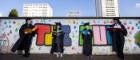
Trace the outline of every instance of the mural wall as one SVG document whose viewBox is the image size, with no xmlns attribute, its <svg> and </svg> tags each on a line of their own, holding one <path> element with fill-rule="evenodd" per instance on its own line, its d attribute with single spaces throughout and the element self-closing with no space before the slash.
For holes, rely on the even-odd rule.
<svg viewBox="0 0 140 60">
<path fill-rule="evenodd" d="M 36 27 L 37 25 L 38 30 L 36 31 L 37 33 L 33 39 L 31 50 L 31 53 L 50 53 L 50 49 L 52 44 L 52 34 L 53 26 L 55 23 L 56 22 L 61 22 L 62 24 L 62 29 L 63 29 L 65 33 L 64 40 L 64 45 L 65 45 L 64 49 L 64 53 L 67 54 L 81 54 L 82 52 L 82 48 L 83 42 L 81 34 L 80 30 L 81 31 L 82 31 L 84 27 L 83 26 L 84 23 L 89 22 L 90 24 L 90 28 L 93 32 L 92 45 L 93 43 L 93 54 L 102 55 L 107 55 L 114 54 L 114 52 L 112 52 L 112 41 L 111 36 L 107 28 L 112 27 L 109 25 L 113 24 L 113 21 L 110 19 L 74 19 L 38 19 L 33 19 L 33 23 Z M 21 19 L 1 19 L 0 22 L 0 53 L 11 53 L 10 50 L 11 48 L 18 39 L 19 37 L 19 28 L 20 30 L 21 25 L 25 23 L 25 20 Z M 128 20 L 121 20 L 121 21 L 125 26 L 128 32 L 128 34 L 125 38 L 124 53 L 127 54 L 140 54 L 140 20 L 133 20 L 126 19 Z"/>
</svg>

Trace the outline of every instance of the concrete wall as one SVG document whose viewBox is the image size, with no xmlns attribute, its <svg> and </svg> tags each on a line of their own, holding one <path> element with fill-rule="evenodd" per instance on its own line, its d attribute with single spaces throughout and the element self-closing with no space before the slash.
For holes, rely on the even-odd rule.
<svg viewBox="0 0 140 60">
<path fill-rule="evenodd" d="M 64 38 L 64 45 L 65 45 L 64 49 L 64 53 L 67 54 L 81 54 L 82 52 L 82 41 L 79 31 L 80 33 L 80 29 L 81 31 L 83 27 L 81 26 L 86 22 L 90 22 L 90 27 L 93 31 L 94 36 L 93 41 L 93 54 L 102 55 L 108 54 L 106 55 L 115 54 L 112 51 L 112 45 L 111 41 L 113 41 L 108 37 L 112 37 L 109 35 L 108 36 L 108 31 L 105 29 L 114 22 L 113 21 L 108 19 L 109 20 L 97 19 L 64 19 L 33 19 L 33 24 L 35 24 L 35 26 L 44 26 L 44 28 L 48 29 L 52 29 L 52 25 L 56 24 L 54 23 L 56 22 L 60 22 L 62 23 L 64 32 L 66 33 Z M 13 45 L 17 40 L 19 37 L 19 29 L 21 26 L 21 25 L 25 23 L 25 21 L 21 19 L 1 19 L 0 22 L 0 53 L 11 53 L 10 50 Z M 140 27 L 140 20 L 132 20 L 126 19 L 128 20 L 121 20 L 121 21 L 125 26 L 128 32 L 128 34 L 125 38 L 124 53 L 129 54 L 140 54 L 140 47 L 135 42 L 135 35 L 139 35 Z M 41 30 L 39 33 L 39 30 L 38 32 L 33 39 L 31 50 L 31 53 L 49 53 L 50 51 L 51 46 L 52 38 L 51 34 L 52 30 L 49 31 Z M 46 33 L 48 34 L 39 34 L 44 32 L 41 32 L 42 31 L 48 32 Z M 41 39 L 37 39 L 37 37 L 41 37 Z M 101 39 L 99 38 L 100 36 L 101 38 Z M 41 27 L 40 29 L 42 29 Z M 42 37 L 43 36 L 45 37 Z"/>
</svg>

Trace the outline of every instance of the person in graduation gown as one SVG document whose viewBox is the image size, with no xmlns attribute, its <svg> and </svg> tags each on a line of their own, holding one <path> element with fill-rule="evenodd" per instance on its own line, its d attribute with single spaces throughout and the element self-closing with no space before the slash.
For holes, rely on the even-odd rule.
<svg viewBox="0 0 140 60">
<path fill-rule="evenodd" d="M 32 24 L 32 20 L 28 18 L 26 19 L 26 23 L 22 25 L 19 31 L 19 37 L 20 37 L 11 50 L 13 52 L 18 51 L 19 54 L 22 54 L 23 51 L 26 53 L 22 56 L 27 57 L 29 57 L 30 53 L 30 48 L 32 43 L 32 39 L 35 34 L 34 29 L 33 31 L 34 26 Z"/>
<path fill-rule="evenodd" d="M 84 55 L 89 57 L 89 59 L 92 55 L 92 42 L 93 34 L 91 29 L 89 29 L 89 23 L 85 23 L 84 26 L 84 30 L 83 28 L 82 32 L 83 46 L 83 53 Z"/>
<path fill-rule="evenodd" d="M 116 52 L 118 57 L 122 60 L 124 60 L 124 55 L 123 50 L 124 46 L 125 36 L 127 35 L 127 31 L 124 25 L 120 22 L 118 18 L 114 18 L 114 25 L 113 23 L 112 27 L 117 29 L 113 30 L 112 29 L 111 35 L 112 33 L 112 45 L 113 51 L 115 51 Z"/>
<path fill-rule="evenodd" d="M 54 54 L 55 53 L 57 57 L 63 57 L 63 53 L 64 49 L 63 47 L 64 45 L 63 41 L 64 39 L 64 32 L 61 27 L 62 27 L 61 24 L 62 23 L 57 22 L 55 26 L 54 27 L 52 35 L 53 36 L 52 43 L 51 54 Z"/>
</svg>

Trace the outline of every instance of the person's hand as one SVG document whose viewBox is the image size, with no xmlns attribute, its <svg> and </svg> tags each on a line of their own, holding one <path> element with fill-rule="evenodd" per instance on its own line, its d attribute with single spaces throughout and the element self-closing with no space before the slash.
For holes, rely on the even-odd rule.
<svg viewBox="0 0 140 60">
<path fill-rule="evenodd" d="M 56 33 L 54 32 L 51 34 L 56 35 Z"/>
<path fill-rule="evenodd" d="M 35 27 L 31 30 L 34 31 L 38 28 L 36 27 Z"/>
<path fill-rule="evenodd" d="M 28 34 L 28 32 L 25 32 L 23 33 Z"/>
</svg>

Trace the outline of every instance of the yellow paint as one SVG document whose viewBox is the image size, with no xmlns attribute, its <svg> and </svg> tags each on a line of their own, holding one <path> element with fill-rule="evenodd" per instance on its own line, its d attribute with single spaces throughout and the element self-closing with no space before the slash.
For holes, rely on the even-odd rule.
<svg viewBox="0 0 140 60">
<path fill-rule="evenodd" d="M 17 26 L 20 26 L 20 23 L 18 21 Z"/>
<path fill-rule="evenodd" d="M 46 34 L 45 37 L 45 45 L 52 45 L 52 33 L 48 34 Z"/>
<path fill-rule="evenodd" d="M 52 45 L 52 40 L 53 36 L 52 38 L 52 32 L 49 34 L 45 34 L 45 45 Z M 52 25 L 52 29 L 53 31 L 53 27 Z"/>
</svg>

